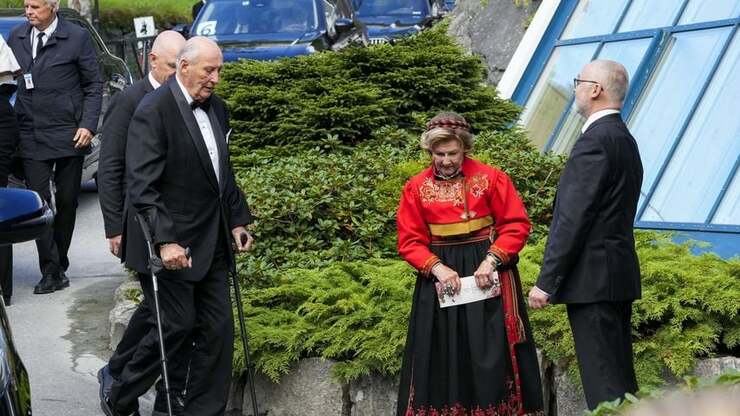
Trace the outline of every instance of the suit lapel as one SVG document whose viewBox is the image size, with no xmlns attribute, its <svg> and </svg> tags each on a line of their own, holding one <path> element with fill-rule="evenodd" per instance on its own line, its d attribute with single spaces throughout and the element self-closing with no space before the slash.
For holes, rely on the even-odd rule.
<svg viewBox="0 0 740 416">
<path fill-rule="evenodd" d="M 204 169 L 209 181 L 214 188 L 218 190 L 219 188 L 214 169 L 201 132 L 194 115 L 179 86 L 174 76 L 168 82 L 169 88 L 175 99 L 179 111 L 184 120 L 186 126 Z"/>
<path fill-rule="evenodd" d="M 227 152 L 224 131 L 223 127 L 219 121 L 218 117 L 216 115 L 214 105 L 211 105 L 208 112 L 208 116 L 212 127 L 219 154 L 219 164 L 220 168 L 219 171 L 220 175 L 219 180 L 220 190 L 223 191 L 225 169 L 227 158 Z"/>
</svg>

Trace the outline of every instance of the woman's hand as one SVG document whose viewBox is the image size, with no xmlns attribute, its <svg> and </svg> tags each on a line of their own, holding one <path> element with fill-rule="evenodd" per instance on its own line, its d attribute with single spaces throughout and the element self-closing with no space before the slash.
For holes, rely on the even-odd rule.
<svg viewBox="0 0 740 416">
<path fill-rule="evenodd" d="M 454 293 L 459 293 L 461 286 L 460 278 L 457 272 L 456 272 L 447 266 L 441 263 L 437 263 L 431 270 L 431 272 L 444 287 L 450 285 Z"/>
<path fill-rule="evenodd" d="M 486 289 L 490 287 L 493 283 L 493 278 L 495 267 L 493 263 L 492 263 L 487 256 L 481 263 L 478 268 L 474 274 L 477 286 L 481 289 Z"/>
</svg>

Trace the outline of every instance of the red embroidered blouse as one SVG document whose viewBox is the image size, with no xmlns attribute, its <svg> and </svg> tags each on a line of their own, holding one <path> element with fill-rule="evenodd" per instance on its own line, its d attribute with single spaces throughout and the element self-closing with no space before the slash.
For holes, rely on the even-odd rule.
<svg viewBox="0 0 740 416">
<path fill-rule="evenodd" d="M 398 250 L 402 257 L 426 276 L 439 260 L 429 249 L 433 236 L 447 237 L 474 233 L 483 230 L 492 225 L 497 236 L 489 251 L 493 253 L 505 264 L 524 247 L 531 227 L 525 208 L 510 178 L 500 170 L 466 157 L 461 168 L 462 174 L 452 180 L 442 180 L 435 178 L 431 166 L 409 180 L 403 189 L 397 214 Z"/>
</svg>

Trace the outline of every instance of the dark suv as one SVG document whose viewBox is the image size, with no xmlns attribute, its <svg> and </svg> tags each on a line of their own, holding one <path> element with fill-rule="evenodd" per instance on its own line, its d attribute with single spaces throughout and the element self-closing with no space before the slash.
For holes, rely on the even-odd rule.
<svg viewBox="0 0 740 416">
<path fill-rule="evenodd" d="M 354 20 L 354 14 L 349 0 L 344 0 L 209 0 L 199 13 L 189 31 L 190 35 L 208 36 L 221 46 L 225 61 L 233 61 L 241 58 L 263 60 L 309 54 L 323 50 L 338 50 L 356 41 L 366 42 L 367 38 L 364 27 L 360 22 Z"/>
<path fill-rule="evenodd" d="M 98 133 L 111 96 L 132 83 L 132 75 L 124 61 L 111 53 L 96 30 L 78 13 L 72 9 L 60 8 L 58 13 L 66 20 L 83 28 L 89 32 L 96 50 L 97 57 L 100 67 L 101 76 L 104 82 L 102 109 L 98 127 Z M 12 28 L 26 22 L 23 9 L 12 8 L 10 9 L 0 9 L 0 33 L 6 40 Z M 85 158 L 83 168 L 82 181 L 85 182 L 96 177 L 97 173 L 101 136 L 99 132 L 93 139 L 91 146 L 91 151 Z M 17 180 L 12 182 L 18 184 Z"/>
</svg>

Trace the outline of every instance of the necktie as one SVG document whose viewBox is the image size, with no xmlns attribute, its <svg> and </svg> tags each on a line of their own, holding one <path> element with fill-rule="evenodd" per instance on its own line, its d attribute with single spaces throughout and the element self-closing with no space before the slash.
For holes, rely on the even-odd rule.
<svg viewBox="0 0 740 416">
<path fill-rule="evenodd" d="M 190 104 L 192 110 L 194 110 L 200 107 L 203 111 L 208 112 L 210 105 L 210 96 L 209 98 L 203 101 L 192 101 Z"/>
<path fill-rule="evenodd" d="M 37 59 L 39 57 L 43 43 L 43 37 L 45 36 L 45 32 L 40 32 L 37 36 L 37 41 L 35 51 L 35 58 L 33 59 Z"/>
</svg>

